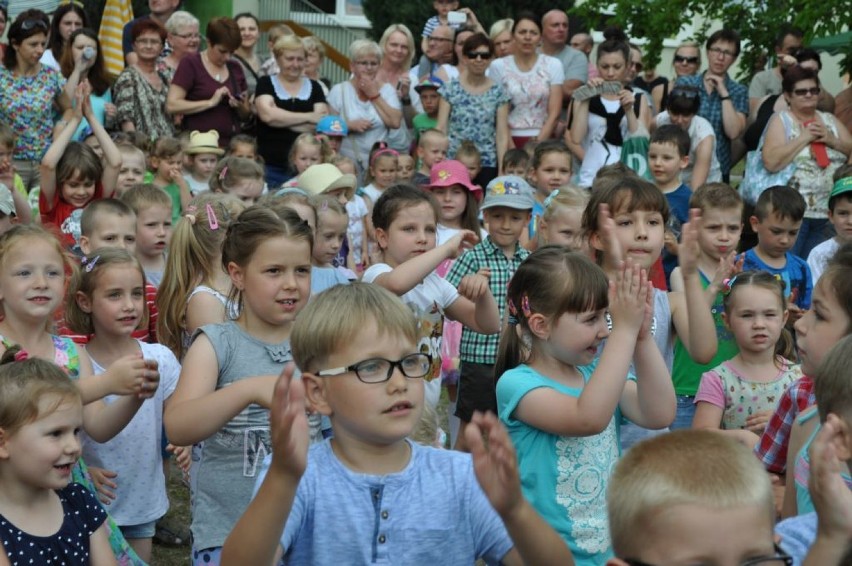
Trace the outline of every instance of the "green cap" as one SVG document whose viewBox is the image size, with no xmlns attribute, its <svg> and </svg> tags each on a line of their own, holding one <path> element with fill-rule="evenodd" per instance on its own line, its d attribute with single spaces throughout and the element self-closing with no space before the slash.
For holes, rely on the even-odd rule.
<svg viewBox="0 0 852 566">
<path fill-rule="evenodd" d="M 829 196 L 831 198 L 848 192 L 852 192 L 852 176 L 848 176 L 850 177 L 845 177 L 838 180 L 834 183 L 832 190 Z"/>
</svg>

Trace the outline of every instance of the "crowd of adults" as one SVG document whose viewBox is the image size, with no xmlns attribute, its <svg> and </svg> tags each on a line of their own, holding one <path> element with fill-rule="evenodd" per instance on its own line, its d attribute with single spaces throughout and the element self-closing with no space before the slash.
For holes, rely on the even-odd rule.
<svg viewBox="0 0 852 566">
<path fill-rule="evenodd" d="M 329 113 L 343 117 L 350 132 L 340 151 L 364 168 L 372 144 L 382 139 L 400 153 L 412 149 L 412 118 L 423 110 L 416 87 L 424 80 L 440 85 L 441 100 L 434 123 L 449 136 L 451 157 L 465 139 L 474 142 L 481 155 L 480 184 L 499 174 L 501 158 L 508 149 L 554 138 L 564 140 L 574 156 L 576 181 L 586 187 L 600 166 L 619 160 L 623 142 L 669 122 L 688 130 L 693 143 L 688 177 L 693 187 L 709 180 L 729 180 L 732 169 L 748 150 L 761 150 L 766 170 L 776 171 L 797 163 L 791 181 L 810 203 L 804 232 L 822 230 L 832 169 L 849 159 L 852 142 L 849 135 L 850 89 L 835 98 L 819 85 L 820 54 L 802 46 L 802 33 L 793 29 L 779 32 L 774 65 L 756 73 L 749 87 L 734 80 L 729 71 L 740 55 L 740 38 L 734 30 L 722 29 L 712 34 L 703 46 L 684 42 L 675 50 L 671 80 L 642 65 L 642 50 L 617 30 L 609 30 L 590 61 L 595 45 L 590 33 L 570 33 L 567 14 L 554 8 L 540 17 L 525 12 L 493 23 L 488 32 L 469 8 L 460 9 L 467 21 L 450 25 L 430 20 L 419 39 L 402 23 L 388 26 L 378 43 L 360 38 L 349 47 L 350 77 L 332 86 L 318 72 L 325 53 L 323 43 L 314 37 L 298 38 L 286 29 L 270 30 L 271 59 L 263 63 L 257 53 L 261 25 L 253 14 L 214 18 L 207 23 L 203 50 L 198 19 L 179 8 L 179 0 L 149 0 L 150 12 L 125 25 L 123 43 L 127 66 L 114 81 L 107 75 L 100 44 L 83 10 L 75 3 L 61 5 L 51 17 L 37 10 L 24 11 L 10 24 L 0 72 L 0 120 L 11 125 L 18 135 L 13 161 L 27 188 L 38 185 L 38 164 L 63 123 L 76 87 L 82 80 L 91 83 L 92 108 L 108 129 L 143 132 L 151 141 L 183 131 L 216 129 L 223 147 L 237 133 L 256 135 L 271 185 L 284 181 L 290 174 L 286 158 L 293 141 Z M 827 146 L 828 165 L 807 152 L 815 140 Z M 76 139 L 86 136 L 86 124 L 81 124 Z M 6 10 L 0 10 L 1 26 L 6 26 Z M 584 96 L 573 96 L 583 86 Z"/>
</svg>

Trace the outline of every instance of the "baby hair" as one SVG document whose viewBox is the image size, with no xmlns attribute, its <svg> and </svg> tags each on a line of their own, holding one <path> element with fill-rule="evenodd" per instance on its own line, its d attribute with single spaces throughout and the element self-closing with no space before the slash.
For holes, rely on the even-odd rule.
<svg viewBox="0 0 852 566">
<path fill-rule="evenodd" d="M 244 268 L 250 261 L 259 246 L 268 239 L 283 236 L 293 240 L 305 241 L 313 248 L 313 232 L 308 224 L 294 210 L 285 210 L 277 213 L 264 206 L 255 205 L 248 208 L 233 222 L 229 225 L 222 249 L 222 266 L 227 273 L 230 262 Z M 241 291 L 232 285 L 228 298 L 233 304 L 242 306 Z"/>
<path fill-rule="evenodd" d="M 534 345 L 530 345 L 531 335 L 528 318 L 535 313 L 543 315 L 550 320 L 555 320 L 565 313 L 579 313 L 606 308 L 608 304 L 608 282 L 604 272 L 583 254 L 570 251 L 560 246 L 546 246 L 534 252 L 523 261 L 510 281 L 507 292 L 507 304 L 509 315 L 509 323 L 502 333 L 494 374 L 497 379 L 504 373 L 522 363 L 526 363 L 536 355 Z"/>
<path fill-rule="evenodd" d="M 727 509 L 755 506 L 765 509 L 767 520 L 767 539 L 771 539 L 775 516 L 774 500 L 769 476 L 751 450 L 730 437 L 708 430 L 678 430 L 662 435 L 653 437 L 634 446 L 618 461 L 610 481 L 607 496 L 607 506 L 612 545 L 616 556 L 629 557 L 638 555 L 643 547 L 643 530 L 663 511 L 678 505 L 694 505 L 716 509 Z"/>
<path fill-rule="evenodd" d="M 664 224 L 668 222 L 670 212 L 668 202 L 664 194 L 651 183 L 636 176 L 623 177 L 617 182 L 613 180 L 603 183 L 598 187 L 593 187 L 590 199 L 582 217 L 582 228 L 585 235 L 590 237 L 600 229 L 599 220 L 600 205 L 605 204 L 609 206 L 610 214 L 614 216 L 619 213 L 625 212 L 629 213 L 637 210 L 658 212 L 662 215 Z"/>
<path fill-rule="evenodd" d="M 398 160 L 399 153 L 393 149 L 384 141 L 378 141 L 372 147 L 369 156 L 368 167 L 364 174 L 365 185 L 373 182 L 375 177 L 372 170 L 381 160 L 388 159 Z"/>
<path fill-rule="evenodd" d="M 689 201 L 689 208 L 697 208 L 703 212 L 709 209 L 724 210 L 743 207 L 743 201 L 741 195 L 728 184 L 717 182 L 712 183 L 707 183 L 695 189 Z"/>
<path fill-rule="evenodd" d="M 152 206 L 162 206 L 171 210 L 173 203 L 170 196 L 162 189 L 151 183 L 134 186 L 122 195 L 121 200 L 125 203 L 138 215 L 140 211 Z"/>
<path fill-rule="evenodd" d="M 14 433 L 24 426 L 35 421 L 40 417 L 51 413 L 68 400 L 81 401 L 79 389 L 63 370 L 53 363 L 39 358 L 27 356 L 19 345 L 13 345 L 6 350 L 0 359 L 0 427 L 7 436 Z M 39 403 L 44 396 L 56 396 L 54 404 L 42 415 L 39 410 Z"/>
<path fill-rule="evenodd" d="M 543 214 L 543 220 L 548 221 L 562 208 L 572 208 L 585 210 L 590 198 L 589 192 L 573 185 L 567 185 L 553 192 L 548 198 L 545 203 L 545 210 Z"/>
<path fill-rule="evenodd" d="M 829 413 L 833 413 L 846 422 L 852 422 L 852 382 L 849 378 L 849 361 L 852 357 L 852 336 L 847 335 L 833 346 L 820 365 L 814 380 L 814 391 L 821 422 L 825 422 Z"/>
<path fill-rule="evenodd" d="M 92 314 L 82 310 L 77 301 L 78 292 L 91 299 L 97 288 L 99 278 L 109 267 L 118 265 L 123 266 L 130 265 L 136 268 L 140 274 L 143 290 L 146 282 L 144 270 L 136 257 L 123 249 L 117 248 L 100 248 L 83 258 L 81 268 L 72 276 L 67 297 L 65 315 L 66 323 L 70 329 L 79 334 L 90 335 L 95 333 Z M 144 309 L 144 313 L 136 329 L 147 328 L 148 324 L 148 309 Z"/>
<path fill-rule="evenodd" d="M 183 153 L 183 145 L 179 139 L 168 137 L 162 137 L 157 140 L 151 153 L 151 156 L 160 159 L 167 159 Z"/>
<path fill-rule="evenodd" d="M 82 142 L 71 142 L 57 163 L 56 174 L 56 186 L 60 187 L 76 175 L 82 180 L 100 182 L 103 172 L 103 164 L 101 160 L 92 148 Z"/>
<path fill-rule="evenodd" d="M 390 337 L 402 336 L 414 346 L 418 340 L 417 323 L 412 312 L 398 296 L 378 285 L 356 282 L 349 285 L 337 285 L 314 297 L 302 311 L 293 326 L 290 341 L 295 364 L 304 372 L 320 372 L 330 356 L 341 348 L 349 344 L 353 338 L 364 331 L 364 327 L 372 320 L 376 325 L 380 334 Z M 348 313 L 343 318 L 339 315 L 343 312 Z"/>
<path fill-rule="evenodd" d="M 180 360 L 184 353 L 182 334 L 188 295 L 199 284 L 213 280 L 219 267 L 212 261 L 220 255 L 227 230 L 234 217 L 226 205 L 227 200 L 214 193 L 203 193 L 190 202 L 185 214 L 179 219 L 173 230 L 162 281 L 157 293 L 157 306 L 159 313 L 157 324 L 157 335 L 160 343 L 170 348 Z"/>
<path fill-rule="evenodd" d="M 782 220 L 788 219 L 797 222 L 803 219 L 807 204 L 804 198 L 798 190 L 784 185 L 776 185 L 768 188 L 762 191 L 756 202 L 754 210 L 754 214 L 761 222 L 765 220 L 774 212 Z"/>
<path fill-rule="evenodd" d="M 438 215 L 434 200 L 428 192 L 420 188 L 407 184 L 396 184 L 385 190 L 374 205 L 371 218 L 375 228 L 387 231 L 401 210 L 426 202 L 432 207 L 437 222 Z"/>
<path fill-rule="evenodd" d="M 546 156 L 552 153 L 558 153 L 566 155 L 570 162 L 572 158 L 572 154 L 566 145 L 562 141 L 554 140 L 549 141 L 545 141 L 537 145 L 533 153 L 530 166 L 534 170 L 538 169 Z"/>
<path fill-rule="evenodd" d="M 214 192 L 223 192 L 228 193 L 230 189 L 240 182 L 247 179 L 256 180 L 263 182 L 264 176 L 264 169 L 260 164 L 253 160 L 237 157 L 225 157 L 219 161 L 209 180 L 210 190 Z"/>
<path fill-rule="evenodd" d="M 292 144 L 288 158 L 288 162 L 293 170 L 296 171 L 296 163 L 297 152 L 303 147 L 314 147 L 318 148 L 320 156 L 319 163 L 325 163 L 329 161 L 333 154 L 333 152 L 322 136 L 319 136 L 313 133 L 306 132 L 299 135 Z"/>
<path fill-rule="evenodd" d="M 730 313 L 738 290 L 748 285 L 752 285 L 766 289 L 776 294 L 782 311 L 787 310 L 787 302 L 785 296 L 785 285 L 784 281 L 765 271 L 753 270 L 740 273 L 728 281 L 723 297 L 724 311 Z M 789 358 L 794 357 L 795 351 L 792 336 L 788 330 L 784 328 L 775 347 L 775 355 Z"/>
<path fill-rule="evenodd" d="M 64 250 L 60 241 L 54 233 L 35 223 L 28 224 L 19 224 L 14 226 L 8 231 L 0 236 L 0 266 L 2 266 L 4 259 L 7 258 L 11 249 L 23 240 L 33 238 L 38 238 L 52 245 L 57 253 L 62 259 L 66 273 L 72 272 L 74 268 L 66 251 Z"/>
<path fill-rule="evenodd" d="M 91 236 L 95 227 L 98 215 L 107 214 L 112 214 L 123 217 L 130 216 L 135 216 L 135 212 L 126 203 L 121 200 L 113 198 L 96 200 L 92 202 L 83 210 L 80 220 L 81 236 Z"/>
<path fill-rule="evenodd" d="M 10 148 L 14 148 L 17 140 L 17 136 L 14 131 L 9 125 L 4 123 L 0 123 L 0 147 Z"/>
<path fill-rule="evenodd" d="M 522 169 L 526 171 L 529 165 L 529 155 L 523 149 L 513 148 L 506 151 L 503 157 L 502 164 L 502 170 L 504 171 L 512 169 Z"/>
<path fill-rule="evenodd" d="M 481 161 L 481 153 L 475 144 L 469 140 L 463 140 L 460 144 L 456 152 L 456 159 L 458 160 L 466 158 L 476 159 Z"/>
<path fill-rule="evenodd" d="M 657 128 L 651 136 L 649 143 L 669 144 L 673 145 L 677 148 L 679 157 L 689 156 L 690 148 L 690 139 L 688 133 L 678 126 L 671 124 L 666 124 Z"/>
<path fill-rule="evenodd" d="M 425 148 L 428 143 L 448 141 L 447 135 L 443 132 L 435 128 L 431 128 L 421 132 L 418 142 L 418 147 L 423 147 Z"/>
</svg>

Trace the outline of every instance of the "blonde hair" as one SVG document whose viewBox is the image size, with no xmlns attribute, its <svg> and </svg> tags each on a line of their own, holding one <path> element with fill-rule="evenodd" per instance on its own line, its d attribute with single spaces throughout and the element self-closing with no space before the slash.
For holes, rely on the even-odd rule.
<svg viewBox="0 0 852 566">
<path fill-rule="evenodd" d="M 150 183 L 135 186 L 129 189 L 121 196 L 120 200 L 129 206 L 138 217 L 141 211 L 153 206 L 162 206 L 167 208 L 171 211 L 173 206 L 173 202 L 169 194 L 162 189 Z"/>
<path fill-rule="evenodd" d="M 228 193 L 232 187 L 244 179 L 259 180 L 262 184 L 264 177 L 264 169 L 260 164 L 253 160 L 245 158 L 229 156 L 222 159 L 218 162 L 209 181 L 210 190 L 213 192 L 221 192 Z"/>
<path fill-rule="evenodd" d="M 281 38 L 287 36 L 295 36 L 294 31 L 287 24 L 280 23 L 273 26 L 268 30 L 267 35 L 267 39 L 270 44 L 273 45 Z"/>
<path fill-rule="evenodd" d="M 310 35 L 302 38 L 302 42 L 306 53 L 306 55 L 311 52 L 316 52 L 320 57 L 320 59 L 324 59 L 326 55 L 326 51 L 324 45 L 320 39 L 314 36 Z"/>
<path fill-rule="evenodd" d="M 321 194 L 311 198 L 315 210 L 317 215 L 317 227 L 319 227 L 320 217 L 321 214 L 327 212 L 331 212 L 348 217 L 347 211 L 336 196 Z"/>
<path fill-rule="evenodd" d="M 767 540 L 771 540 L 775 516 L 773 493 L 768 475 L 750 450 L 729 437 L 705 430 L 678 430 L 646 440 L 636 445 L 623 456 L 616 466 L 608 487 L 607 505 L 612 545 L 617 556 L 629 557 L 638 555 L 643 545 L 643 534 L 659 512 L 676 505 L 694 505 L 719 509 L 741 508 L 748 506 L 763 507 L 766 512 Z"/>
<path fill-rule="evenodd" d="M 295 35 L 284 35 L 277 39 L 274 44 L 272 51 L 274 56 L 276 59 L 282 55 L 285 51 L 302 51 L 305 55 L 307 50 L 305 45 L 304 40 Z"/>
<path fill-rule="evenodd" d="M 320 155 L 320 159 L 319 163 L 328 163 L 333 156 L 333 152 L 326 141 L 324 136 L 306 132 L 299 135 L 294 141 L 291 147 L 288 157 L 288 162 L 292 169 L 296 172 L 295 159 L 299 148 L 303 145 L 319 148 Z"/>
<path fill-rule="evenodd" d="M 185 214 L 179 219 L 173 230 L 162 281 L 158 289 L 156 301 L 159 314 L 157 322 L 157 335 L 160 343 L 170 348 L 179 360 L 184 356 L 183 332 L 189 295 L 197 285 L 211 283 L 221 266 L 214 261 L 220 256 L 225 235 L 234 217 L 226 205 L 227 200 L 214 193 L 203 193 L 190 202 Z"/>
<path fill-rule="evenodd" d="M 379 46 L 383 53 L 391 35 L 396 32 L 402 33 L 406 38 L 408 49 L 408 54 L 406 59 L 402 64 L 402 68 L 407 69 L 411 68 L 413 59 L 415 54 L 415 41 L 412 33 L 406 25 L 398 23 L 388 26 L 382 35 L 379 41 Z"/>
<path fill-rule="evenodd" d="M 686 41 L 679 44 L 675 50 L 673 57 L 677 55 L 679 50 L 682 48 L 694 48 L 696 51 L 698 59 L 698 63 L 697 68 L 700 68 L 702 63 L 701 46 L 697 42 L 691 41 Z"/>
<path fill-rule="evenodd" d="M 825 421 L 829 413 L 833 413 L 848 423 L 852 417 L 852 382 L 849 378 L 849 361 L 852 357 L 852 336 L 847 335 L 833 346 L 821 363 L 814 377 L 814 391 L 821 422 Z"/>
<path fill-rule="evenodd" d="M 14 345 L 5 351 L 0 360 L 0 427 L 6 435 L 14 434 L 24 426 L 50 414 L 66 401 L 71 400 L 81 401 L 80 391 L 75 384 L 63 370 L 53 363 L 32 356 L 19 362 L 14 359 L 22 350 L 20 346 Z M 55 403 L 42 413 L 39 409 L 39 402 L 46 396 L 56 396 Z"/>
<path fill-rule="evenodd" d="M 414 346 L 418 340 L 417 323 L 412 312 L 397 296 L 380 286 L 366 283 L 355 282 L 349 285 L 336 285 L 313 298 L 297 317 L 291 333 L 291 348 L 296 365 L 304 372 L 317 372 L 332 354 L 349 344 L 353 338 L 361 333 L 370 320 L 374 321 L 380 335 L 393 336 L 402 336 Z M 344 318 L 339 315 L 346 312 Z"/>
<path fill-rule="evenodd" d="M 287 190 L 284 194 L 268 194 L 261 198 L 257 204 L 264 206 L 276 213 L 280 217 L 286 211 L 294 211 L 298 213 L 297 207 L 302 206 L 309 210 L 314 220 L 313 226 L 316 226 L 318 219 L 317 211 L 315 205 L 315 201 L 303 191 L 300 189 L 295 188 Z M 310 223 L 307 219 L 303 219 L 307 222 Z"/>
<path fill-rule="evenodd" d="M 511 35 L 514 25 L 514 20 L 511 18 L 505 18 L 507 19 L 502 19 L 495 22 L 492 25 L 489 30 L 489 37 L 493 42 L 496 38 L 496 37 L 505 32 L 509 32 Z"/>
<path fill-rule="evenodd" d="M 99 277 L 110 267 L 116 265 L 133 265 L 139 272 L 141 278 L 144 302 L 144 290 L 146 283 L 144 270 L 136 257 L 123 249 L 117 248 L 99 248 L 84 258 L 84 264 L 81 269 L 77 270 L 71 279 L 71 283 L 67 294 L 65 316 L 66 323 L 71 330 L 80 334 L 90 335 L 95 333 L 92 313 L 83 311 L 77 300 L 77 294 L 82 293 L 91 300 L 97 288 Z M 146 328 L 148 324 L 148 310 L 145 306 L 136 329 Z"/>
<path fill-rule="evenodd" d="M 573 185 L 567 185 L 560 188 L 552 193 L 546 202 L 546 206 L 542 217 L 545 221 L 549 221 L 561 208 L 569 208 L 578 209 L 582 212 L 586 207 L 590 199 L 589 192 Z"/>
</svg>

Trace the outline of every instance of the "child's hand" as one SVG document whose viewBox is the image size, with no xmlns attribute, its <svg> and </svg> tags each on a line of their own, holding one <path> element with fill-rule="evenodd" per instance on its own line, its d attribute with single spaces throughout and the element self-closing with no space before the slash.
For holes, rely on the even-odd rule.
<svg viewBox="0 0 852 566">
<path fill-rule="evenodd" d="M 478 273 L 469 275 L 463 277 L 458 287 L 459 294 L 471 301 L 475 302 L 490 291 L 489 283 L 490 273 L 490 269 L 481 269 Z"/>
<path fill-rule="evenodd" d="M 804 315 L 805 310 L 800 307 L 796 304 L 799 297 L 799 288 L 793 288 L 788 299 L 787 309 L 788 311 L 788 317 L 786 325 L 790 327 Z"/>
<path fill-rule="evenodd" d="M 191 466 L 191 454 L 192 446 L 176 446 L 170 443 L 166 446 L 166 450 L 174 454 L 176 463 L 184 474 L 188 474 Z"/>
<path fill-rule="evenodd" d="M 759 436 L 763 434 L 766 426 L 774 413 L 773 409 L 758 412 L 746 418 L 745 428 Z"/>
<path fill-rule="evenodd" d="M 304 384 L 300 379 L 293 379 L 294 364 L 288 362 L 275 385 L 272 406 L 270 413 L 270 425 L 271 443 L 273 456 L 270 472 L 274 471 L 283 475 L 291 476 L 295 480 L 300 479 L 307 465 L 307 454 L 309 442 L 309 433 L 306 409 Z"/>
<path fill-rule="evenodd" d="M 648 282 L 644 318 L 637 337 L 637 341 L 641 341 L 649 338 L 653 339 L 651 331 L 654 313 L 654 291 L 653 286 Z"/>
<path fill-rule="evenodd" d="M 160 375 L 158 369 L 158 362 L 153 359 L 145 359 L 146 370 L 143 376 L 144 381 L 142 383 L 137 394 L 138 399 L 148 399 L 154 397 L 158 388 L 160 381 Z"/>
<path fill-rule="evenodd" d="M 470 424 L 463 430 L 472 456 L 474 469 L 477 480 L 492 506 L 502 516 L 510 514 L 524 500 L 521 492 L 519 474 L 515 450 L 506 430 L 493 413 L 481 413 L 477 411 L 473 414 Z"/>
<path fill-rule="evenodd" d="M 698 242 L 699 230 L 702 224 L 701 209 L 690 209 L 688 222 L 682 225 L 681 238 L 680 245 L 675 240 L 678 263 L 682 273 L 691 275 L 697 272 L 700 253 L 700 248 Z"/>
<path fill-rule="evenodd" d="M 824 536 L 843 541 L 845 546 L 852 538 L 852 491 L 846 485 L 841 475 L 843 464 L 837 454 L 837 446 L 846 442 L 842 429 L 840 418 L 834 414 L 830 414 L 809 447 L 811 466 L 809 480 L 809 489 L 818 517 L 818 537 Z"/>
<path fill-rule="evenodd" d="M 609 309 L 612 320 L 613 329 L 625 328 L 634 332 L 638 335 L 645 321 L 648 300 L 649 284 L 646 271 L 636 264 L 629 260 L 616 274 L 616 280 L 610 283 L 610 294 Z"/>
<path fill-rule="evenodd" d="M 263 375 L 249 378 L 253 381 L 253 403 L 261 406 L 267 409 L 271 409 L 274 398 L 275 387 L 278 380 L 278 376 L 272 375 Z"/>
<path fill-rule="evenodd" d="M 623 251 L 615 233 L 616 229 L 615 223 L 610 211 L 609 205 L 600 203 L 599 208 L 598 235 L 605 260 L 604 270 L 612 270 L 621 269 L 623 262 Z"/>
<path fill-rule="evenodd" d="M 677 238 L 673 232 L 667 229 L 664 234 L 664 246 L 667 251 L 672 255 L 677 256 L 679 252 L 679 244 Z"/>
<path fill-rule="evenodd" d="M 473 232 L 469 230 L 462 230 L 444 244 L 443 244 L 448 254 L 447 258 L 454 259 L 461 255 L 463 252 L 472 247 L 479 241 L 479 237 Z"/>
<path fill-rule="evenodd" d="M 101 503 L 105 505 L 110 505 L 112 501 L 117 498 L 113 490 L 117 489 L 117 484 L 112 480 L 117 477 L 117 472 L 90 466 L 88 471 Z"/>
<path fill-rule="evenodd" d="M 734 249 L 729 254 L 720 257 L 718 266 L 707 289 L 712 289 L 714 295 L 723 288 L 725 279 L 729 279 L 742 271 L 744 263 L 745 254 L 737 256 Z"/>
<path fill-rule="evenodd" d="M 116 395 L 137 395 L 141 397 L 148 392 L 151 386 L 155 392 L 159 379 L 159 373 L 156 368 L 156 361 L 143 359 L 141 352 L 125 356 L 115 361 L 108 369 L 111 386 L 110 393 Z M 154 363 L 153 372 L 149 367 L 149 363 Z"/>
<path fill-rule="evenodd" d="M 83 116 L 85 116 L 90 123 L 94 120 L 94 112 L 91 103 L 91 86 L 86 79 L 85 84 L 88 88 L 89 95 L 86 95 L 83 100 L 83 106 L 82 108 Z"/>
<path fill-rule="evenodd" d="M 85 81 L 81 81 L 76 88 L 72 102 L 72 117 L 82 120 L 85 102 L 88 98 L 90 93 L 90 89 L 88 89 L 88 83 Z"/>
</svg>

